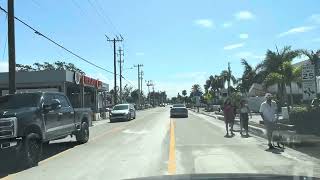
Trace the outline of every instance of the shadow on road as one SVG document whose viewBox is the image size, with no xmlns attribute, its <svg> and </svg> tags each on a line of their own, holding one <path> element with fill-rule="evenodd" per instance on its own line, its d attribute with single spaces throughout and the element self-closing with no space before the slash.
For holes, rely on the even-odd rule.
<svg viewBox="0 0 320 180">
<path fill-rule="evenodd" d="M 128 120 L 126 119 L 120 119 L 116 121 L 111 121 L 108 123 L 115 123 L 128 122 Z"/>
<path fill-rule="evenodd" d="M 284 152 L 284 150 L 280 148 L 268 149 L 270 148 L 266 149 L 265 151 L 274 153 L 275 154 L 282 154 L 280 153 Z"/>
<path fill-rule="evenodd" d="M 6 177 L 6 176 L 26 170 L 27 169 L 19 167 L 14 158 L 14 153 L 8 153 L 7 152 L 6 157 L 2 158 L 0 162 L 0 178 Z M 47 144 L 43 144 L 43 153 L 40 161 L 42 161 L 51 157 L 64 151 L 74 147 L 78 145 L 78 143 L 76 142 L 62 142 L 60 143 L 55 143 Z"/>
</svg>

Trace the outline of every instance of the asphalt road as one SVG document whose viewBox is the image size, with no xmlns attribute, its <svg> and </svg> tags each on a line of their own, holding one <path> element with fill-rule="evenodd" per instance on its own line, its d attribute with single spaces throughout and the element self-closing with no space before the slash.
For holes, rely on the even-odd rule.
<svg viewBox="0 0 320 180">
<path fill-rule="evenodd" d="M 53 142 L 44 147 L 44 154 L 43 159 L 37 167 L 25 170 L 13 170 L 6 172 L 2 172 L 3 179 L 31 180 L 44 179 L 66 179 L 70 180 L 77 179 L 121 179 L 172 174 L 213 173 L 244 173 L 267 174 L 283 174 L 300 175 L 320 177 L 320 160 L 288 148 L 284 152 L 280 150 L 266 151 L 267 145 L 266 140 L 258 137 L 252 136 L 248 138 L 242 138 L 237 132 L 234 137 L 225 138 L 224 123 L 219 120 L 189 111 L 189 118 L 169 118 L 169 107 L 164 108 L 158 108 L 137 112 L 137 119 L 128 122 L 110 123 L 105 121 L 97 122 L 90 130 L 90 141 L 83 145 L 77 145 L 72 137 Z"/>
</svg>

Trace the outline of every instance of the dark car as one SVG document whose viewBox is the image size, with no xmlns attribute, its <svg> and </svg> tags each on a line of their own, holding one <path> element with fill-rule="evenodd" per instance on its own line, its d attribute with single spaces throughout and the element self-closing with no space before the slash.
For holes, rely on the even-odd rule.
<svg viewBox="0 0 320 180">
<path fill-rule="evenodd" d="M 170 113 L 170 117 L 188 117 L 188 111 L 185 105 L 183 104 L 174 104 L 171 108 Z"/>
<path fill-rule="evenodd" d="M 28 167 L 36 166 L 41 158 L 42 146 L 43 143 L 48 143 L 49 141 L 63 138 L 69 135 L 76 135 L 76 140 L 80 143 L 86 143 L 89 139 L 89 126 L 91 122 L 91 110 L 83 108 L 73 108 L 68 98 L 63 93 L 43 92 L 39 92 L 37 93 L 24 93 L 4 96 L 0 97 L 0 155 L 10 152 L 17 154 L 17 159 L 23 166 Z"/>
</svg>

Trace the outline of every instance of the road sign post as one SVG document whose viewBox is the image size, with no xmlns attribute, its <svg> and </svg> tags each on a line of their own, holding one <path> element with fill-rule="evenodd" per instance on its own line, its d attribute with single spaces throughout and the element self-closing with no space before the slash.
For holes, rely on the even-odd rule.
<svg viewBox="0 0 320 180">
<path fill-rule="evenodd" d="M 303 96 L 303 100 L 311 100 L 315 98 L 316 98 L 316 88 L 315 77 L 316 79 L 315 73 L 315 69 L 313 64 L 309 63 L 305 63 L 303 66 L 302 71 L 302 84 Z"/>
</svg>

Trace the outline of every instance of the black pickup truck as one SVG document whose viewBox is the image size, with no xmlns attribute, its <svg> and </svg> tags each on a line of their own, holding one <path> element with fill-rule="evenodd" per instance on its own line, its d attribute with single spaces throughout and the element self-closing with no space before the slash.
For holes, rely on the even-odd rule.
<svg viewBox="0 0 320 180">
<path fill-rule="evenodd" d="M 67 137 L 69 135 L 76 135 L 76 140 L 80 143 L 86 143 L 89 139 L 89 125 L 91 122 L 92 113 L 90 109 L 80 108 L 73 108 L 68 98 L 64 94 L 56 92 L 37 92 L 35 93 L 24 93 L 2 96 L 0 98 L 0 155 L 14 152 L 15 159 L 19 160 L 19 165 L 26 167 L 36 166 L 40 160 L 42 152 L 42 144 L 50 141 Z"/>
</svg>

